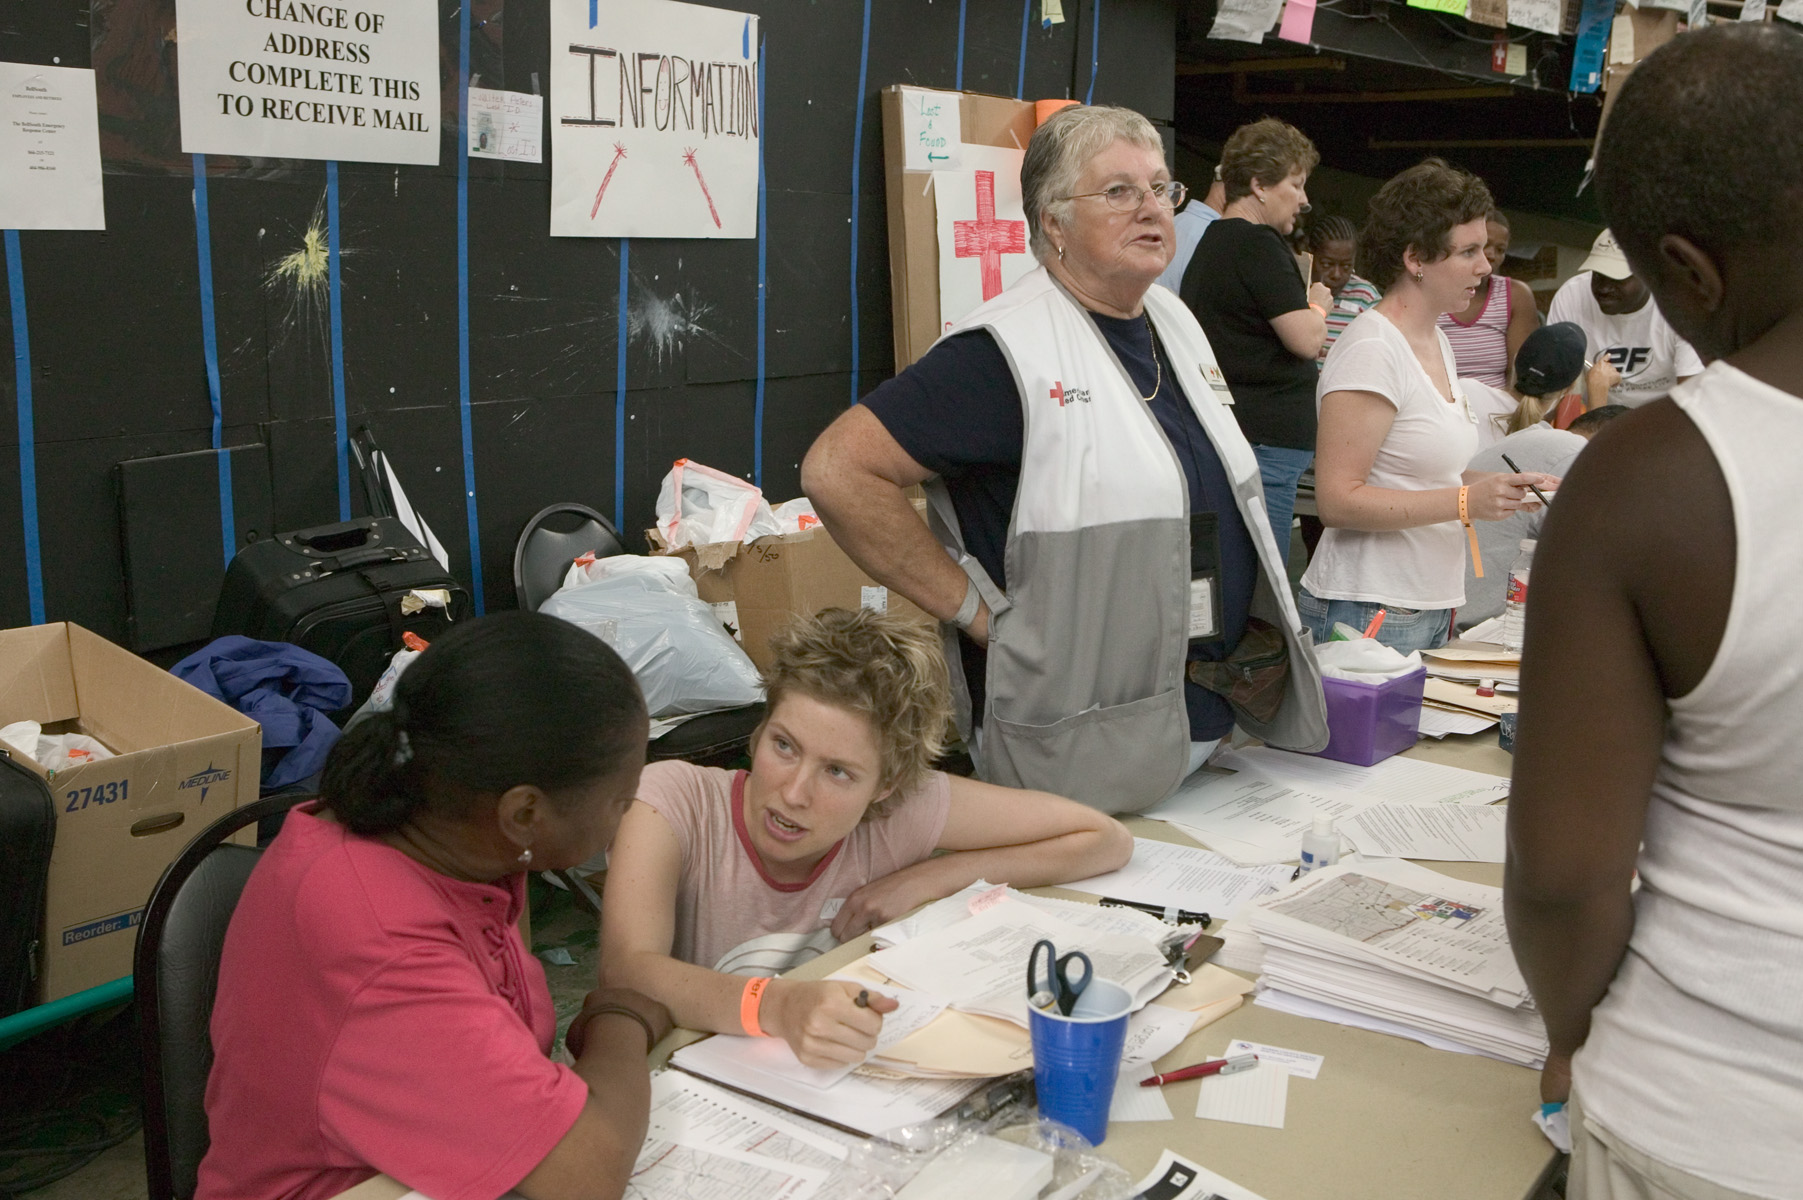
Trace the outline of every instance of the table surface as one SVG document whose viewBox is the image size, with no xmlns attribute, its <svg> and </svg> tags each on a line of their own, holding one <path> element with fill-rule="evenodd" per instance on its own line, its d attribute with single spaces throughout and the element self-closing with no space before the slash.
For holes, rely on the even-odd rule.
<svg viewBox="0 0 1803 1200">
<path fill-rule="evenodd" d="M 1318 1079 L 1292 1079 L 1283 1130 L 1196 1119 L 1194 1115 L 1201 1080 L 1184 1081 L 1165 1088 L 1175 1120 L 1113 1124 L 1102 1150 L 1140 1179 L 1168 1147 L 1271 1200 L 1447 1200 L 1521 1200 L 1532 1195 L 1555 1164 L 1555 1155 L 1530 1118 L 1539 1105 L 1536 1072 L 1483 1057 L 1434 1050 L 1415 1042 L 1260 1008 L 1248 1000 L 1238 1011 L 1194 1033 L 1159 1065 L 1169 1068 L 1216 1056 L 1234 1038 L 1324 1055 Z M 1422 741 L 1408 755 L 1507 776 L 1511 760 L 1491 734 Z M 866 935 L 845 944 L 791 973 L 800 978 L 820 978 L 871 949 Z M 1493 864 L 1424 863 L 1451 876 L 1494 885 L 1500 883 L 1501 868 Z M 408 1190 L 379 1176 L 343 1194 L 338 1200 L 395 1200 Z M 1136 836 L 1187 844 L 1188 839 L 1166 823 L 1131 817 L 1125 820 Z M 700 1034 L 679 1030 L 659 1044 L 650 1060 L 654 1068 Z M 1047 894 L 1090 899 L 1058 889 L 1037 889 Z"/>
</svg>

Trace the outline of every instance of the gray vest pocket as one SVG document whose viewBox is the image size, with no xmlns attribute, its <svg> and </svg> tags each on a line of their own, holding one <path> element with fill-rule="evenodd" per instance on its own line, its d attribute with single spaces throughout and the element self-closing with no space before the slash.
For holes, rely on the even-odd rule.
<svg viewBox="0 0 1803 1200">
<path fill-rule="evenodd" d="M 1186 758 L 1169 761 L 1169 747 L 1189 742 L 1188 718 L 1182 688 L 1178 688 L 1119 705 L 1091 709 L 1046 725 L 1019 724 L 990 715 L 984 736 L 984 777 L 992 782 L 1055 792 L 1107 813 L 1144 810 L 1166 797 L 1178 785 Z"/>
</svg>

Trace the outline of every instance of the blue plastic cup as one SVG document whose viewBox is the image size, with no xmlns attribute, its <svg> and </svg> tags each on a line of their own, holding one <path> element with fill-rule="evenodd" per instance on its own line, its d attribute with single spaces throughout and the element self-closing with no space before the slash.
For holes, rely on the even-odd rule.
<svg viewBox="0 0 1803 1200">
<path fill-rule="evenodd" d="M 1105 1140 L 1112 1098 L 1121 1065 L 1132 998 L 1120 985 L 1100 979 L 1092 981 L 1079 997 L 1070 1016 L 1028 1007 L 1039 1115 L 1075 1130 L 1095 1146 Z"/>
</svg>

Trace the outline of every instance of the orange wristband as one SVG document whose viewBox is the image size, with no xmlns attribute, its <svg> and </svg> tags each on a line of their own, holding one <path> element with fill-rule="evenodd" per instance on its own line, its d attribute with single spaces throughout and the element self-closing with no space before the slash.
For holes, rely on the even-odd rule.
<svg viewBox="0 0 1803 1200">
<path fill-rule="evenodd" d="M 1467 531 L 1475 577 L 1484 578 L 1484 573 L 1478 541 L 1469 513 L 1468 502 L 1468 486 L 1461 486 L 1458 494 L 1459 518 Z"/>
<path fill-rule="evenodd" d="M 1322 306 L 1316 303 L 1310 302 L 1308 307 L 1324 317 L 1327 317 L 1327 310 Z"/>
<path fill-rule="evenodd" d="M 740 1008 L 740 1017 L 742 1026 L 746 1035 L 754 1037 L 767 1037 L 771 1035 L 762 1030 L 759 1024 L 758 1015 L 762 996 L 771 981 L 768 977 L 749 979 L 741 995 Z"/>
</svg>

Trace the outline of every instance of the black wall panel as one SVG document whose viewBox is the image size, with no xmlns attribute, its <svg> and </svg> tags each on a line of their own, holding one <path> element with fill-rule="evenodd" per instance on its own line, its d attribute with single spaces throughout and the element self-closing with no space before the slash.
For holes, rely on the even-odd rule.
<svg viewBox="0 0 1803 1200">
<path fill-rule="evenodd" d="M 512 545 L 526 519 L 548 502 L 575 499 L 613 515 L 619 486 L 628 545 L 651 522 L 659 480 L 679 455 L 750 476 L 761 427 L 763 484 L 776 501 L 797 494 L 801 456 L 822 427 L 893 368 L 879 91 L 894 82 L 950 88 L 958 78 L 961 7 L 965 89 L 1014 96 L 1022 76 L 1028 98 L 1083 96 L 1090 83 L 1089 48 L 1099 1 L 1101 54 L 1094 99 L 1136 106 L 1161 123 L 1170 120 L 1175 0 L 1065 0 L 1066 22 L 1042 27 L 1038 0 L 751 0 L 765 36 L 766 267 L 763 410 L 758 417 L 758 241 L 633 241 L 627 248 L 624 461 L 615 461 L 622 245 L 616 240 L 548 237 L 549 166 L 471 160 L 467 197 L 471 447 L 487 606 L 510 606 Z M 99 68 L 109 230 L 20 234 L 34 369 L 35 456 L 46 613 L 123 639 L 126 619 L 113 466 L 124 459 L 208 448 L 212 421 L 202 349 L 192 162 L 181 150 L 170 44 L 175 0 L 0 0 L 0 58 Z M 445 154 L 438 168 L 345 163 L 338 170 L 343 365 L 348 428 L 369 424 L 464 577 L 471 568 L 458 364 L 457 171 L 453 122 L 441 115 Z M 209 163 L 208 214 L 226 442 L 265 445 L 280 528 L 336 521 L 339 505 L 328 292 L 320 258 L 305 253 L 326 236 L 326 163 L 215 159 Z M 472 0 L 472 69 L 484 87 L 548 91 L 552 55 L 544 0 Z M 28 620 L 14 377 L 0 370 L 0 625 Z M 456 112 L 458 0 L 439 0 L 444 110 Z M 11 362 L 11 321 L 0 321 L 0 363 Z M 852 323 L 854 227 L 858 314 Z M 217 539 L 210 521 L 194 537 Z"/>
</svg>

